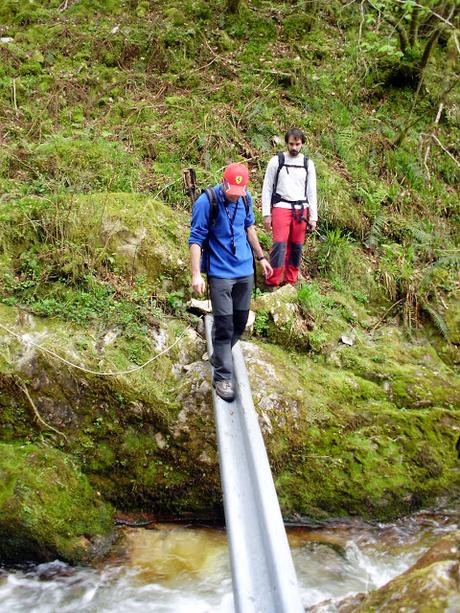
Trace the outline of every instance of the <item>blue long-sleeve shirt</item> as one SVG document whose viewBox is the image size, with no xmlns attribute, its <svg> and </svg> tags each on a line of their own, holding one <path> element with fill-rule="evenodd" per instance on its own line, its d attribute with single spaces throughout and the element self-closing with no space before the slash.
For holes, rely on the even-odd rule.
<svg viewBox="0 0 460 613">
<path fill-rule="evenodd" d="M 247 238 L 246 229 L 255 223 L 251 194 L 247 195 L 249 205 L 247 214 L 242 196 L 234 203 L 225 200 L 222 185 L 218 184 L 214 187 L 217 200 L 217 213 L 214 224 L 211 220 L 211 205 L 206 194 L 202 193 L 193 205 L 190 235 L 188 245 L 196 244 L 203 248 L 201 270 L 211 276 L 221 278 L 240 278 L 250 276 L 253 272 L 253 259 L 252 250 Z M 232 223 L 233 217 L 233 237 L 232 234 Z"/>
</svg>

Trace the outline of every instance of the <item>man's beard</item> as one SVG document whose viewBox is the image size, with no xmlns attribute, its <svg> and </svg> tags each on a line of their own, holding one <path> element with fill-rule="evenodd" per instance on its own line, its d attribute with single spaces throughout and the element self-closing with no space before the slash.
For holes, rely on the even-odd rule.
<svg viewBox="0 0 460 613">
<path fill-rule="evenodd" d="M 295 150 L 289 150 L 289 152 L 292 157 L 296 157 L 300 152 L 301 151 Z"/>
</svg>

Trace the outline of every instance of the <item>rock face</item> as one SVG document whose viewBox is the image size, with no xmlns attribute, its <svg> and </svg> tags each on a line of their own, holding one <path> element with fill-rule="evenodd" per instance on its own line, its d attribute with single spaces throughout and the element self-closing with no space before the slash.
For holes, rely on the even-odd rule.
<svg viewBox="0 0 460 613">
<path fill-rule="evenodd" d="M 351 348 L 337 341 L 337 349 L 319 360 L 266 343 L 244 342 L 243 348 L 256 407 L 264 435 L 282 509 L 286 516 L 326 517 L 353 514 L 386 520 L 433 503 L 438 496 L 456 496 L 460 490 L 460 477 L 455 446 L 459 436 L 458 377 L 444 365 L 428 345 L 409 345 L 391 328 L 384 329 L 376 340 L 362 340 Z M 0 306 L 0 315 L 18 337 L 3 335 L 0 339 L 0 437 L 6 441 L 35 441 L 40 434 L 73 457 L 103 497 L 120 508 L 195 514 L 221 513 L 222 506 L 208 362 L 201 360 L 206 344 L 194 330 L 176 321 L 165 322 L 151 337 L 151 356 L 178 342 L 149 366 L 129 374 L 100 377 L 69 367 L 31 343 L 35 341 L 80 366 L 99 371 L 126 370 L 133 366 L 125 357 L 132 351 L 128 340 L 120 335 L 105 344 L 98 341 L 109 333 L 34 317 L 17 325 L 13 309 Z M 44 423 L 66 434 L 66 439 L 37 420 L 20 382 L 26 385 L 32 400 Z"/>
<path fill-rule="evenodd" d="M 0 444 L 0 562 L 49 561 L 58 558 L 73 563 L 94 560 L 104 555 L 113 541 L 112 522 L 112 509 L 92 489 L 87 479 L 76 467 L 68 456 L 52 448 L 33 445 L 16 445 Z"/>
<path fill-rule="evenodd" d="M 337 606 L 338 613 L 368 613 L 380 611 L 387 613 L 399 613 L 403 611 L 416 611 L 422 613 L 431 613 L 460 610 L 460 532 L 457 531 L 439 541 L 408 570 L 368 596 L 360 595 L 347 599 Z"/>
</svg>

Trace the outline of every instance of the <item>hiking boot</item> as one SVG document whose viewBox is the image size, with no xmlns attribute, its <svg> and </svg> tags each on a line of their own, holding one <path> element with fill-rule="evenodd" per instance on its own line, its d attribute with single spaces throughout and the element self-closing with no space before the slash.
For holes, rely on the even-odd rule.
<svg viewBox="0 0 460 613">
<path fill-rule="evenodd" d="M 213 386 L 216 390 L 216 394 L 224 400 L 230 402 L 234 400 L 235 396 L 233 385 L 231 380 L 219 380 L 217 381 L 213 381 Z"/>
</svg>

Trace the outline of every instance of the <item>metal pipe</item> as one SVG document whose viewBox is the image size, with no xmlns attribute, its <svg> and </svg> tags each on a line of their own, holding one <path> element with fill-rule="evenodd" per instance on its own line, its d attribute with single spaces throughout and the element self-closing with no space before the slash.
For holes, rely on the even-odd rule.
<svg viewBox="0 0 460 613">
<path fill-rule="evenodd" d="M 232 403 L 225 402 L 213 392 L 213 396 L 227 532 L 229 541 L 235 609 L 237 613 L 301 613 L 304 609 L 301 602 L 296 575 L 264 443 L 252 399 L 252 395 L 240 343 L 233 348 L 234 370 L 236 397 Z M 212 316 L 207 315 L 205 319 L 208 353 L 212 355 Z"/>
</svg>

